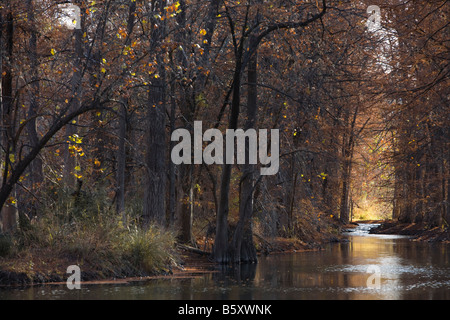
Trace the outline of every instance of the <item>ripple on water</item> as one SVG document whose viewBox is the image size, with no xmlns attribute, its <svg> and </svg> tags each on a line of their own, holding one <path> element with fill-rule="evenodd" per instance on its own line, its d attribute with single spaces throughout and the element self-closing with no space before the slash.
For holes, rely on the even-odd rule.
<svg viewBox="0 0 450 320">
<path fill-rule="evenodd" d="M 329 266 L 324 269 L 325 272 L 354 273 L 372 273 L 374 272 L 368 271 L 371 266 L 375 266 L 379 267 L 380 275 L 389 278 L 389 276 L 404 275 L 411 274 L 409 275 L 421 276 L 426 278 L 430 278 L 438 276 L 445 276 L 450 274 L 450 269 L 446 268 L 438 268 L 431 266 L 417 266 L 411 265 L 389 264 L 361 264 L 353 265 L 348 264 L 344 265 L 339 265 Z"/>
</svg>

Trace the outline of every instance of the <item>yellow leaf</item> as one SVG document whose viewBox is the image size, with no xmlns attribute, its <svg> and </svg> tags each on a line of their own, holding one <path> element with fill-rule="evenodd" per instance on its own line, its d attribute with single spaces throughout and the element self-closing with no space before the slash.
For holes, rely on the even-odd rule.
<svg viewBox="0 0 450 320">
<path fill-rule="evenodd" d="M 81 171 L 81 167 L 80 166 L 76 166 L 74 169 L 77 171 Z"/>
<path fill-rule="evenodd" d="M 200 34 L 203 36 L 207 34 L 205 33 L 207 33 L 205 29 L 201 29 L 200 32 Z"/>
<path fill-rule="evenodd" d="M 55 48 L 54 50 L 52 47 L 51 52 L 51 54 L 54 55 L 56 54 Z"/>
</svg>

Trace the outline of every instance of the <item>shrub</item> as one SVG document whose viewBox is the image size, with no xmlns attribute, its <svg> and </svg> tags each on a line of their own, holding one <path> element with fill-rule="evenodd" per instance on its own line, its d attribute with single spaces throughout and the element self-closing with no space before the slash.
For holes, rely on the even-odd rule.
<svg viewBox="0 0 450 320">
<path fill-rule="evenodd" d="M 172 253 L 175 241 L 175 237 L 171 232 L 163 231 L 152 225 L 148 230 L 143 230 L 136 228 L 126 236 L 127 241 L 125 243 L 125 258 L 130 261 L 134 267 L 147 273 L 154 273 L 162 270 L 173 261 L 173 257 Z"/>
<path fill-rule="evenodd" d="M 12 242 L 10 236 L 0 234 L 0 257 L 4 257 L 8 256 L 11 252 L 12 246 Z"/>
</svg>

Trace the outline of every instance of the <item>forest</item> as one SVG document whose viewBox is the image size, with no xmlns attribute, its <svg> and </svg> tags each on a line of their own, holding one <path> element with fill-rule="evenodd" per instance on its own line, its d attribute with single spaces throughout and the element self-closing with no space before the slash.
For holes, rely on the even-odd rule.
<svg viewBox="0 0 450 320">
<path fill-rule="evenodd" d="M 42 274 L 76 264 L 104 277 L 152 274 L 177 263 L 176 248 L 182 247 L 209 253 L 210 259 L 219 264 L 257 262 L 259 252 L 270 251 L 277 242 L 296 241 L 309 249 L 337 239 L 341 228 L 355 220 L 390 220 L 449 231 L 450 215 L 449 10 L 449 1 L 348 0 L 72 0 L 2 0 L 0 7 L 1 88 L 0 149 L 0 270 Z M 195 142 L 182 155 L 190 161 L 173 163 L 171 153 L 181 140 L 172 134 L 182 129 L 193 138 L 200 127 L 199 135 L 212 128 L 227 136 L 227 130 L 252 130 L 268 132 L 269 145 L 265 144 L 266 158 L 278 150 L 278 172 L 262 175 L 268 162 L 254 161 L 204 163 L 193 160 L 197 151 L 207 152 L 209 138 Z M 244 149 L 244 161 L 256 147 L 249 140 Z"/>
</svg>

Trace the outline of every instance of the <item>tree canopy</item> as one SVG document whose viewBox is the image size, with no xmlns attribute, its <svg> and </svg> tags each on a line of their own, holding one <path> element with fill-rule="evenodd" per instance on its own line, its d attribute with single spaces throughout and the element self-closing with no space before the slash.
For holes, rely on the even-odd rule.
<svg viewBox="0 0 450 320">
<path fill-rule="evenodd" d="M 153 225 L 176 231 L 180 242 L 196 246 L 198 238 L 215 243 L 209 249 L 218 263 L 257 261 L 253 237 L 297 237 L 313 243 L 316 234 L 348 222 L 357 216 L 391 218 L 411 222 L 425 222 L 431 226 L 449 227 L 450 154 L 448 15 L 448 1 L 358 1 L 162 0 L 78 0 L 70 1 L 38 0 L 3 0 L 0 7 L 1 87 L 0 151 L 1 165 L 0 199 L 2 231 L 6 233 L 41 219 L 45 208 L 56 206 L 62 193 L 78 204 L 83 197 L 101 198 L 127 226 L 133 223 L 146 230 Z M 261 163 L 229 164 L 172 163 L 171 152 L 177 143 L 170 137 L 176 129 L 186 129 L 193 137 L 196 121 L 202 121 L 204 131 L 214 128 L 225 134 L 227 129 L 279 129 L 279 171 L 273 175 L 260 175 Z M 209 145 L 202 142 L 191 147 L 203 150 Z"/>
</svg>

